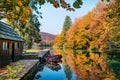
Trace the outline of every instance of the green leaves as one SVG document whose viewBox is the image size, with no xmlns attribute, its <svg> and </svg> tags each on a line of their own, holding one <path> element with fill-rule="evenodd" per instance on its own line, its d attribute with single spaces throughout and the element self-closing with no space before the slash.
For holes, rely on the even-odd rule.
<svg viewBox="0 0 120 80">
<path fill-rule="evenodd" d="M 82 4 L 83 4 L 81 0 L 78 0 L 73 3 L 73 7 L 78 8 L 80 8 Z"/>
<path fill-rule="evenodd" d="M 109 14 L 109 16 L 108 14 L 109 18 L 113 18 L 113 14 Z"/>
<path fill-rule="evenodd" d="M 63 31 L 67 31 L 70 27 L 72 23 L 71 20 L 72 19 L 68 16 L 66 16 L 63 26 Z"/>
<path fill-rule="evenodd" d="M 39 0 L 40 5 L 44 5 L 45 1 L 46 0 Z"/>
<path fill-rule="evenodd" d="M 48 3 L 49 1 L 52 5 L 55 1 L 56 0 L 47 0 Z"/>
<path fill-rule="evenodd" d="M 100 1 L 105 1 L 110 2 L 112 0 L 102 0 Z"/>
<path fill-rule="evenodd" d="M 74 2 L 73 6 L 76 8 L 80 8 L 80 6 L 78 2 L 76 2 L 78 1 Z"/>
</svg>

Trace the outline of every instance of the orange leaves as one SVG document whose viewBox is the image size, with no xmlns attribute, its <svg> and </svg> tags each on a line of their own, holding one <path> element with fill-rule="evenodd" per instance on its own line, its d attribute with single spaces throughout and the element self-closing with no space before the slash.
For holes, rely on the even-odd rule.
<svg viewBox="0 0 120 80">
<path fill-rule="evenodd" d="M 90 33 L 89 32 L 89 26 L 92 20 L 92 17 L 88 15 L 91 15 L 93 13 L 89 12 L 89 13 L 81 18 L 76 20 L 75 22 L 68 31 L 67 34 L 67 39 L 68 43 L 76 49 L 87 49 L 89 46 Z"/>
<path fill-rule="evenodd" d="M 12 15 L 8 14 L 10 15 L 6 14 L 4 17 L 11 21 L 12 19 Z"/>
<path fill-rule="evenodd" d="M 28 15 L 30 15 L 32 12 L 31 8 L 29 7 L 31 6 L 26 6 L 25 9 L 25 13 Z"/>
<path fill-rule="evenodd" d="M 18 0 L 17 3 L 18 6 L 22 6 L 23 5 L 22 1 Z"/>
<path fill-rule="evenodd" d="M 9 4 L 10 6 L 11 0 L 6 0 L 6 4 Z"/>
<path fill-rule="evenodd" d="M 25 24 L 27 23 L 27 17 L 26 19 L 25 17 L 21 19 L 22 23 Z"/>
<path fill-rule="evenodd" d="M 27 15 L 24 13 L 22 13 L 21 16 L 21 21 L 24 23 L 22 24 L 26 24 L 28 19 Z"/>
<path fill-rule="evenodd" d="M 20 18 L 19 17 L 18 15 L 14 14 L 13 18 L 16 19 Z"/>
<path fill-rule="evenodd" d="M 59 35 L 57 35 L 54 41 L 54 44 L 58 44 L 59 42 L 59 37 L 60 39 Z"/>
<path fill-rule="evenodd" d="M 62 33 L 61 31 L 60 35 L 57 36 L 55 40 L 55 45 L 62 48 L 69 47 L 66 41 L 66 33 L 69 28 L 70 28 L 71 24 L 72 24 L 71 19 L 69 16 L 66 16 L 63 26 Z"/>
<path fill-rule="evenodd" d="M 16 11 L 19 12 L 20 12 L 20 7 L 16 6 L 15 7 Z"/>
<path fill-rule="evenodd" d="M 67 40 L 68 45 L 72 48 L 75 49 L 87 49 L 91 50 L 96 49 L 100 51 L 105 51 L 107 48 L 110 41 L 110 33 L 108 24 L 110 24 L 106 21 L 107 17 L 107 11 L 104 10 L 107 10 L 108 7 L 107 6 L 105 3 L 99 3 L 95 9 L 90 12 L 86 15 L 76 20 L 74 23 L 66 33 L 65 35 L 66 39 L 65 43 L 64 41 L 65 44 Z M 64 32 L 60 33 L 62 34 Z M 59 35 L 61 36 L 63 35 Z"/>
<path fill-rule="evenodd" d="M 58 8 L 59 6 L 58 0 L 57 2 L 56 0 L 54 4 L 53 4 L 55 8 Z"/>
<path fill-rule="evenodd" d="M 26 24 L 28 20 L 29 16 L 32 12 L 30 6 L 26 6 L 24 11 L 21 15 L 21 18 L 23 19 L 21 19 L 24 25 L 25 24 Z"/>
<path fill-rule="evenodd" d="M 24 18 L 26 17 L 26 14 L 25 13 L 21 13 L 21 17 Z"/>
<path fill-rule="evenodd" d="M 0 0 L 1 4 L 2 9 L 1 7 L 0 10 L 0 11 L 5 13 L 1 13 L 1 17 L 2 15 L 3 17 L 9 19 L 7 20 L 13 21 L 15 19 L 16 20 L 23 21 L 23 23 L 26 23 L 28 19 L 30 14 L 32 14 L 32 11 L 29 5 L 29 1 L 27 0 L 5 0 L 5 2 L 2 0 L 1 2 Z"/>
<path fill-rule="evenodd" d="M 21 7 L 17 6 L 15 6 L 16 11 L 14 15 L 13 13 L 13 18 L 16 19 L 22 19 L 20 20 L 24 23 L 22 24 L 26 24 L 28 20 L 29 16 L 32 12 L 32 11 L 30 7 L 31 6 L 22 7 L 22 11 L 21 12 Z"/>
<path fill-rule="evenodd" d="M 104 3 L 99 3 L 95 9 L 93 10 L 99 12 L 97 13 L 96 13 L 94 17 L 92 22 L 91 23 L 90 28 L 90 32 L 92 37 L 92 41 L 90 43 L 90 49 L 94 48 L 93 49 L 95 48 L 99 50 L 100 51 L 105 51 L 107 49 L 109 42 L 109 37 L 110 37 L 108 29 L 109 29 L 109 26 L 106 25 L 110 24 L 106 21 L 107 17 L 107 11 L 104 11 L 107 9 L 107 5 Z"/>
</svg>

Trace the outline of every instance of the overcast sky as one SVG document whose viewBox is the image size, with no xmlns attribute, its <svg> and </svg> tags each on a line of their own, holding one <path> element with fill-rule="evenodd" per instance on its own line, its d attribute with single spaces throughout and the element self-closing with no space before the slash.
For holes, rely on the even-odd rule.
<svg viewBox="0 0 120 80">
<path fill-rule="evenodd" d="M 82 4 L 81 8 L 75 10 L 75 12 L 66 11 L 65 9 L 59 8 L 54 8 L 51 4 L 47 3 L 45 5 L 41 6 L 41 7 L 40 11 L 41 9 L 43 19 L 40 19 L 41 24 L 42 24 L 40 28 L 41 31 L 44 32 L 50 33 L 53 34 L 59 34 L 61 32 L 65 17 L 67 16 L 65 15 L 71 16 L 69 17 L 73 20 L 71 21 L 74 22 L 76 18 L 80 18 L 82 16 L 86 14 L 94 8 L 95 8 L 96 4 L 100 1 L 98 0 L 83 0 L 83 6 Z M 70 2 L 71 4 L 72 2 L 73 1 L 75 0 L 69 0 Z"/>
</svg>

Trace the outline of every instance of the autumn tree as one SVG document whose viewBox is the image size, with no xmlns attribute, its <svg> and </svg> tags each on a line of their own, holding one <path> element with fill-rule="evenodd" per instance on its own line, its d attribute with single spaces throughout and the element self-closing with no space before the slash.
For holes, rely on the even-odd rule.
<svg viewBox="0 0 120 80">
<path fill-rule="evenodd" d="M 119 48 L 120 44 L 119 35 L 120 35 L 119 31 L 120 31 L 119 25 L 120 23 L 118 21 L 120 18 L 119 13 L 120 15 L 119 10 L 120 6 L 119 2 L 120 2 L 119 0 L 113 0 L 112 2 L 108 4 L 104 3 L 99 3 L 96 8 L 96 12 L 97 12 L 95 17 L 94 18 L 93 22 L 91 24 L 91 30 L 92 40 L 90 46 L 91 44 L 90 48 L 96 47 L 94 48 L 96 48 L 100 51 L 115 50 L 113 49 Z"/>
<path fill-rule="evenodd" d="M 86 15 L 81 18 L 77 19 L 70 29 L 67 31 L 67 35 L 66 36 L 67 42 L 70 46 L 71 48 L 76 49 L 87 49 L 91 50 L 106 51 L 108 49 L 110 42 L 111 41 L 110 36 L 112 36 L 114 35 L 111 35 L 110 26 L 109 26 L 110 24 L 108 15 L 109 15 L 107 11 L 109 10 L 108 5 L 110 5 L 105 3 L 107 2 L 102 3 L 98 3 L 98 4 L 95 9 L 94 9 Z"/>
<path fill-rule="evenodd" d="M 64 0 L 58 0 L 60 1 L 52 0 L 0 0 L 0 19 L 6 18 L 7 19 L 8 19 L 11 24 L 13 29 L 15 29 L 15 31 L 17 31 L 19 35 L 25 39 L 26 43 L 31 44 L 32 40 L 34 39 L 35 42 L 39 42 L 41 40 L 37 37 L 39 37 L 39 33 L 40 29 L 39 31 L 40 21 L 39 23 L 38 18 L 42 18 L 40 10 L 38 9 L 42 8 L 40 7 L 46 3 L 50 3 L 51 4 L 56 8 L 62 7 L 63 8 L 70 11 L 74 11 L 74 8 L 80 8 L 81 4 L 82 6 L 82 2 L 81 0 L 77 0 L 73 3 L 73 7 L 71 7 L 71 5 L 67 2 Z M 31 22 L 31 17 L 31 16 L 35 17 L 34 18 L 33 17 Z M 32 28 L 35 31 L 31 32 Z"/>
<path fill-rule="evenodd" d="M 15 30 L 19 32 L 20 31 L 21 31 L 20 35 L 23 36 L 24 36 L 24 32 L 25 31 L 21 29 L 25 29 L 24 28 L 28 30 L 24 30 L 26 31 L 31 29 L 29 29 L 25 26 L 28 24 L 31 24 L 30 19 L 32 18 L 29 16 L 33 15 L 33 12 L 35 12 L 34 20 L 32 24 L 34 24 L 32 28 L 30 28 L 38 31 L 40 30 L 38 30 L 40 25 L 39 26 L 40 22 L 38 21 L 38 17 L 39 18 L 43 17 L 41 15 L 41 11 L 40 13 L 39 8 L 46 3 L 50 3 L 51 4 L 56 8 L 62 7 L 63 8 L 70 11 L 74 11 L 76 7 L 77 8 L 80 8 L 83 3 L 82 4 L 82 0 L 76 0 L 71 4 L 64 0 L 56 0 L 58 1 L 54 0 L 0 0 L 0 19 L 6 18 L 11 22 L 13 29 L 17 29 Z M 33 36 L 29 35 L 27 36 L 31 36 L 31 37 Z M 38 39 L 37 43 L 39 41 Z M 38 38 L 38 33 L 37 36 Z M 64 38 L 64 33 L 63 36 Z M 34 29 L 35 28 L 37 29 Z M 30 39 L 31 41 L 31 38 Z"/>
<path fill-rule="evenodd" d="M 59 44 L 58 43 L 59 47 L 63 48 L 63 46 L 64 48 L 66 44 L 67 46 L 66 39 L 66 33 L 70 27 L 72 23 L 71 20 L 72 19 L 68 16 L 66 16 L 63 26 L 62 31 L 59 36 L 59 42 L 58 40 Z M 58 38 L 57 36 L 56 39 Z M 56 43 L 55 42 L 55 44 L 56 44 Z"/>
<path fill-rule="evenodd" d="M 54 47 L 56 47 L 60 46 L 60 35 L 57 35 L 54 40 Z"/>
<path fill-rule="evenodd" d="M 94 8 L 95 15 L 92 22 L 91 21 L 90 28 L 90 34 L 92 38 L 91 42 L 90 43 L 90 48 L 88 49 L 102 51 L 106 51 L 108 47 L 110 38 L 110 31 L 108 30 L 109 28 L 108 24 L 110 23 L 107 22 L 108 16 L 107 17 L 108 13 L 107 15 L 108 5 L 105 3 L 98 3 L 95 9 Z"/>
<path fill-rule="evenodd" d="M 80 8 L 81 4 L 82 6 L 82 1 L 80 0 L 75 0 L 73 3 L 73 7 L 70 6 L 72 5 L 64 0 L 57 0 L 59 1 L 53 0 L 0 0 L 0 15 L 1 13 L 0 17 L 3 18 L 8 18 L 10 20 L 13 18 L 17 19 L 20 18 L 23 23 L 26 23 L 29 15 L 31 14 L 31 9 L 34 9 L 38 15 L 39 13 L 40 15 L 39 9 L 40 6 L 46 4 L 44 3 L 48 3 L 52 4 L 55 8 L 57 8 L 61 7 L 67 10 L 73 11 L 75 7 L 76 8 Z M 39 7 L 38 6 L 39 4 Z"/>
<path fill-rule="evenodd" d="M 113 0 L 113 1 L 109 6 L 108 14 L 109 18 L 109 22 L 108 20 L 109 24 L 110 38 L 110 42 L 109 47 L 110 49 L 114 49 L 118 48 L 116 49 L 120 48 L 120 21 L 119 23 L 120 17 L 120 0 Z"/>
<path fill-rule="evenodd" d="M 39 8 L 46 3 L 50 3 L 51 4 L 56 8 L 62 7 L 63 8 L 70 11 L 74 11 L 76 7 L 77 8 L 80 8 L 83 3 L 82 0 L 75 0 L 71 5 L 68 1 L 62 0 L 0 0 L 0 18 L 6 18 L 10 20 L 15 19 L 20 19 L 23 24 L 25 24 L 27 21 L 29 16 L 32 12 L 31 11 L 32 9 L 35 10 L 38 15 L 41 16 L 39 10 Z M 108 1 L 110 0 L 106 0 Z"/>
<path fill-rule="evenodd" d="M 68 29 L 67 36 L 66 37 L 67 41 L 71 47 L 71 48 L 76 49 L 86 49 L 90 46 L 90 42 L 91 38 L 89 31 L 90 27 L 90 24 L 94 15 L 92 12 L 89 12 L 89 13 L 81 18 L 76 20 L 69 30 Z"/>
</svg>

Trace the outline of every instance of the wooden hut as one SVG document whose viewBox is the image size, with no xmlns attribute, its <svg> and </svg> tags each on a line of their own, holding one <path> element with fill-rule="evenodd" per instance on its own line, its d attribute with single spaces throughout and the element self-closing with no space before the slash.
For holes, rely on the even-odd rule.
<svg viewBox="0 0 120 80">
<path fill-rule="evenodd" d="M 23 46 L 23 39 L 20 37 L 18 35 L 14 30 L 10 28 L 10 26 L 0 21 L 0 67 L 2 67 L 10 63 L 11 62 L 15 61 L 21 58 L 22 54 Z"/>
</svg>

